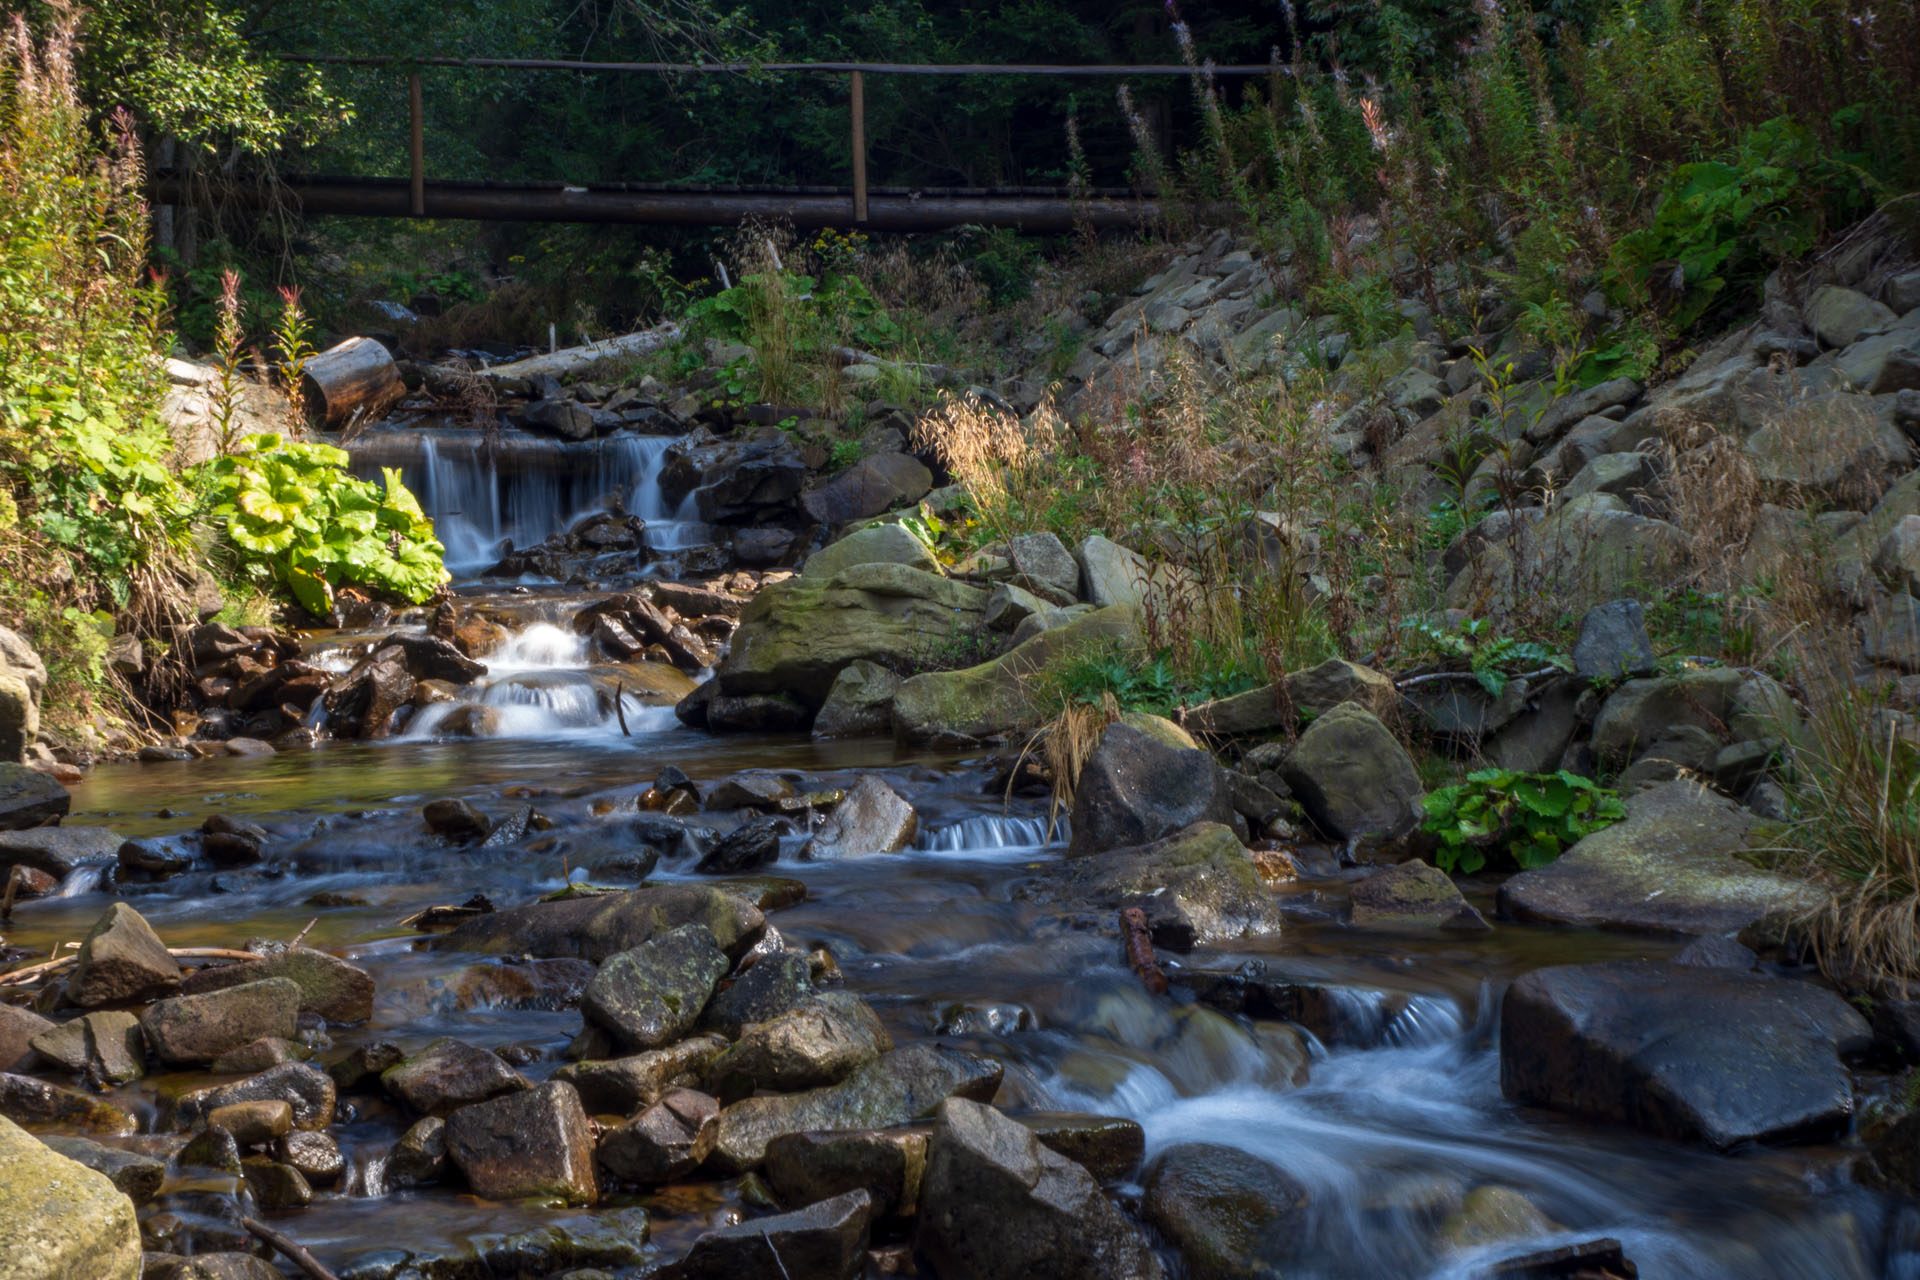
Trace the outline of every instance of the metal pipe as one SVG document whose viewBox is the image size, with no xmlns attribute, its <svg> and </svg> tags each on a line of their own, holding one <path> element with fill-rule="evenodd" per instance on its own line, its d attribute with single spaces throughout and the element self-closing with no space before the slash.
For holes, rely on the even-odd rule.
<svg viewBox="0 0 1920 1280">
<path fill-rule="evenodd" d="M 447 219 L 709 226 L 735 224 L 748 217 L 786 219 L 797 228 L 846 226 L 851 193 L 715 192 L 644 191 L 545 186 L 476 185 L 447 182 L 424 183 L 425 216 Z M 1039 234 L 1071 231 L 1078 213 L 1097 229 L 1133 227 L 1159 218 L 1158 201 L 1106 198 L 1077 201 L 1065 197 L 869 193 L 867 227 L 884 231 L 940 231 L 963 225 L 1014 226 Z M 410 217 L 410 188 L 406 180 L 312 177 L 289 179 L 284 190 L 309 214 L 391 217 Z M 150 194 L 155 203 L 193 204 L 193 193 L 173 175 L 155 175 Z M 265 206 L 269 194 L 253 186 L 222 192 L 221 199 L 243 206 Z"/>
<path fill-rule="evenodd" d="M 1196 70 L 1184 64 L 1121 65 L 977 64 L 912 64 L 869 62 L 710 63 L 612 62 L 554 59 L 419 57 L 382 55 L 287 54 L 271 55 L 278 61 L 301 64 L 488 68 L 514 70 L 685 74 L 777 72 L 826 73 L 872 72 L 889 74 L 945 76 L 1009 75 L 1051 77 L 1188 76 Z M 1206 69 L 1216 76 L 1293 75 L 1292 69 L 1283 64 L 1213 66 Z"/>
<path fill-rule="evenodd" d="M 853 183 L 853 219 L 856 224 L 864 224 L 868 221 L 869 209 L 867 182 L 867 161 L 865 131 L 864 73 L 858 69 L 850 73 L 850 104 Z"/>
<path fill-rule="evenodd" d="M 410 144 L 411 187 L 410 196 L 410 214 L 415 217 L 425 217 L 424 129 L 423 120 L 423 89 L 421 76 L 417 73 L 409 76 Z"/>
</svg>

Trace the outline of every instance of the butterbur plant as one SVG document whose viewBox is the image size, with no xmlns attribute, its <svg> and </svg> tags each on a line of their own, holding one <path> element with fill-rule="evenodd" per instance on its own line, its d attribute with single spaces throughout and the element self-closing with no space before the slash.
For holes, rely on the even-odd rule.
<svg viewBox="0 0 1920 1280">
<path fill-rule="evenodd" d="M 1489 767 L 1469 774 L 1464 782 L 1428 793 L 1423 802 L 1427 814 L 1422 830 L 1436 841 L 1434 860 L 1443 871 L 1469 874 L 1479 871 L 1497 856 L 1523 870 L 1549 865 L 1571 844 L 1624 818 L 1625 808 L 1615 793 L 1573 773 L 1531 774 Z"/>
</svg>

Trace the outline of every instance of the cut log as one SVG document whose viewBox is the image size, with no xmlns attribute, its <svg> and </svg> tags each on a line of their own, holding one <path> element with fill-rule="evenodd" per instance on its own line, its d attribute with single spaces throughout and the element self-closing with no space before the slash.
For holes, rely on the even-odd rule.
<svg viewBox="0 0 1920 1280">
<path fill-rule="evenodd" d="M 301 383 L 311 421 L 326 430 L 339 430 L 354 423 L 374 420 L 405 393 L 403 381 L 390 353 L 378 340 L 355 336 L 313 357 L 307 366 Z"/>
<path fill-rule="evenodd" d="M 663 347 L 678 339 L 681 333 L 679 326 L 671 322 L 664 322 L 651 329 L 610 338 L 584 346 L 569 348 L 483 369 L 479 373 L 486 378 L 531 378 L 544 374 L 563 379 L 579 374 L 604 360 L 640 355 Z"/>
</svg>

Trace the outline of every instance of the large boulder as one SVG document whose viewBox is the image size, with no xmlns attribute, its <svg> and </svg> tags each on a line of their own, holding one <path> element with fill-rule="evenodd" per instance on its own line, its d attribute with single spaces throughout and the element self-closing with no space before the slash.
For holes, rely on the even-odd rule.
<svg viewBox="0 0 1920 1280">
<path fill-rule="evenodd" d="M 761 1164 L 769 1142 L 778 1135 L 805 1131 L 873 1128 L 900 1125 L 929 1116 L 947 1097 L 960 1096 L 984 1102 L 997 1091 L 1003 1071 L 999 1063 L 976 1055 L 931 1044 L 914 1043 L 888 1053 L 837 1084 L 793 1094 L 757 1096 L 736 1103 L 723 1110 L 711 1163 L 725 1171 L 743 1171 Z"/>
<path fill-rule="evenodd" d="M 666 502 L 677 507 L 691 492 L 699 521 L 711 524 L 744 524 L 767 523 L 795 516 L 795 501 L 810 472 L 795 443 L 784 433 L 774 431 L 753 439 L 718 441 L 694 437 L 668 451 L 660 471 L 660 484 Z"/>
<path fill-rule="evenodd" d="M 738 959 L 760 938 L 766 925 L 762 912 L 741 897 L 710 886 L 683 884 L 654 886 L 627 892 L 535 903 L 475 917 L 434 940 L 436 949 L 578 957 L 598 963 L 617 953 L 633 949 L 657 935 L 690 923 L 703 924 L 730 958 Z"/>
<path fill-rule="evenodd" d="M 1405 834 L 1419 824 L 1422 789 L 1412 759 L 1388 729 L 1373 715 L 1355 703 L 1343 703 L 1315 720 L 1301 736 L 1280 772 L 1313 822 L 1331 838 L 1342 840 L 1364 837 L 1391 839 Z"/>
<path fill-rule="evenodd" d="M 1456 607 L 1485 606 L 1509 613 L 1537 596 L 1549 596 L 1576 610 L 1635 593 L 1634 589 L 1667 582 L 1686 559 L 1688 543 L 1685 533 L 1672 523 L 1633 512 L 1616 496 L 1595 493 L 1572 500 L 1550 516 L 1514 530 L 1511 537 L 1497 541 L 1477 540 L 1474 559 L 1458 571 L 1447 590 L 1447 604 Z"/>
<path fill-rule="evenodd" d="M 594 1115 L 613 1114 L 627 1116 L 657 1101 L 677 1079 L 702 1077 L 708 1065 L 726 1048 L 726 1039 L 715 1035 L 699 1035 L 666 1047 L 618 1059 L 590 1060 L 561 1067 L 553 1076 L 574 1086 L 585 1108 Z"/>
<path fill-rule="evenodd" d="M 249 962 L 200 969 L 181 983 L 184 994 L 198 994 L 279 976 L 293 981 L 300 990 L 300 1012 L 316 1014 L 329 1022 L 362 1023 L 372 1017 L 375 982 L 367 971 L 325 952 L 305 947 L 295 947 Z"/>
<path fill-rule="evenodd" d="M 1773 911 L 1793 912 L 1816 906 L 1822 895 L 1804 882 L 1762 870 L 1742 859 L 1755 835 L 1756 819 L 1749 811 L 1690 782 L 1674 781 L 1636 793 L 1626 799 L 1626 818 L 1575 843 L 1552 864 L 1510 877 L 1499 890 L 1500 913 L 1513 919 L 1681 935 L 1716 935 L 1735 932 Z"/>
<path fill-rule="evenodd" d="M 941 1105 L 928 1151 L 915 1243 L 916 1251 L 930 1261 L 936 1273 L 986 1280 L 1025 1280 L 1036 1275 L 1065 1280 L 1158 1279 L 1163 1270 L 1141 1233 L 1103 1193 L 1087 1170 L 1042 1145 L 1029 1129 L 988 1106 L 956 1097 Z"/>
<path fill-rule="evenodd" d="M 1350 891 L 1351 921 L 1356 926 L 1395 929 L 1450 928 L 1483 929 L 1488 926 L 1478 912 L 1466 901 L 1451 879 L 1434 865 L 1415 860 L 1380 870 L 1354 883 Z"/>
<path fill-rule="evenodd" d="M 81 1008 L 96 1008 L 104 1005 L 146 1002 L 170 995 L 181 987 L 181 969 L 143 917 L 125 903 L 116 903 L 97 921 L 82 942 L 76 967 L 67 985 L 67 1000 Z"/>
<path fill-rule="evenodd" d="M 528 1082 L 497 1055 L 485 1049 L 449 1038 L 440 1038 L 381 1073 L 381 1083 L 388 1094 L 422 1116 L 444 1117 L 464 1107 L 528 1088 Z"/>
<path fill-rule="evenodd" d="M 1053 892 L 1074 905 L 1119 909 L 1138 906 L 1145 911 L 1156 944 L 1176 949 L 1274 934 L 1281 928 L 1280 912 L 1247 851 L 1228 826 L 1203 821 L 1154 843 L 1066 861 L 1057 891 L 1038 886 L 1032 892 L 1043 895 Z"/>
<path fill-rule="evenodd" d="M 1049 716 L 1053 708 L 1043 700 L 1035 676 L 1061 660 L 1111 644 L 1132 653 L 1143 648 L 1141 614 L 1134 606 L 1118 605 L 1088 612 L 1066 624 L 1039 633 L 1000 657 L 964 670 L 922 673 L 902 682 L 893 701 L 895 733 L 910 743 L 992 739 L 1032 728 Z"/>
<path fill-rule="evenodd" d="M 717 696 L 787 695 L 809 710 L 819 709 L 840 669 L 860 659 L 895 669 L 923 664 L 961 637 L 975 635 L 982 625 L 987 591 L 901 564 L 869 563 L 848 566 L 830 578 L 799 576 L 767 587 L 746 607 L 727 656 L 717 669 Z"/>
<path fill-rule="evenodd" d="M 1235 814 L 1224 773 L 1208 751 L 1176 745 L 1123 721 L 1108 725 L 1082 769 L 1071 812 L 1070 856 L 1095 854 L 1111 849 L 1148 845 L 1202 821 L 1233 825 Z"/>
<path fill-rule="evenodd" d="M 1885 305 L 1855 290 L 1834 284 L 1825 284 L 1816 289 L 1808 299 L 1804 312 L 1807 323 L 1821 341 L 1829 347 L 1845 347 L 1855 342 L 1867 331 L 1885 327 L 1897 319 L 1894 311 Z"/>
<path fill-rule="evenodd" d="M 884 513 L 894 507 L 918 502 L 932 487 L 932 474 L 915 456 L 903 453 L 881 453 L 864 458 L 801 495 L 800 507 L 814 522 L 835 527 Z"/>
<path fill-rule="evenodd" d="M 1736 669 L 1716 668 L 1686 671 L 1675 675 L 1626 681 L 1607 698 L 1595 722 L 1592 739 L 1595 754 L 1604 769 L 1621 769 L 1646 747 L 1679 726 L 1691 726 L 1717 736 L 1724 732 L 1734 699 L 1747 678 Z"/>
<path fill-rule="evenodd" d="M 790 1212 L 754 1219 L 710 1231 L 697 1238 L 686 1257 L 660 1274 L 674 1280 L 737 1280 L 751 1276 L 781 1276 L 785 1280 L 855 1280 L 866 1273 L 869 1228 L 874 1209 L 866 1191 L 853 1190 Z"/>
<path fill-rule="evenodd" d="M 1279 684 L 1270 684 L 1193 707 L 1184 713 L 1183 722 L 1194 733 L 1210 736 L 1235 736 L 1291 728 L 1304 716 L 1318 716 L 1345 702 L 1353 702 L 1377 716 L 1389 714 L 1400 702 L 1400 694 L 1387 674 L 1340 658 L 1332 658 L 1312 668 L 1290 673 Z"/>
<path fill-rule="evenodd" d="M 36 827 L 64 817 L 70 810 L 71 798 L 64 786 L 50 776 L 10 760 L 0 759 L 0 831 L 13 831 Z"/>
<path fill-rule="evenodd" d="M 447 1116 L 445 1134 L 449 1159 L 459 1169 L 476 1195 L 500 1201 L 535 1196 L 574 1205 L 593 1204 L 599 1193 L 593 1158 L 594 1144 L 589 1121 L 572 1086 L 555 1081 L 463 1107 Z"/>
<path fill-rule="evenodd" d="M 1840 1059 L 1867 1051 L 1873 1038 L 1867 1021 L 1833 991 L 1819 985 L 1749 972 L 1637 961 L 1536 969 L 1511 985 L 1501 1005 L 1501 1086 L 1506 1097 L 1671 1138 L 1699 1140 L 1720 1150 L 1743 1142 L 1822 1141 L 1845 1133 L 1853 1112 L 1852 1078 Z"/>
<path fill-rule="evenodd" d="M 912 1217 L 917 1209 L 931 1127 L 918 1124 L 893 1128 L 801 1132 L 777 1136 L 767 1146 L 764 1170 L 768 1182 L 785 1203 L 806 1204 L 859 1189 L 871 1197 L 876 1218 Z"/>
<path fill-rule="evenodd" d="M 1141 1216 L 1172 1244 L 1193 1280 L 1278 1280 L 1285 1274 L 1280 1262 L 1299 1245 L 1308 1198 L 1306 1190 L 1279 1168 L 1239 1148 L 1209 1143 L 1182 1143 L 1158 1153 L 1145 1169 Z"/>
<path fill-rule="evenodd" d="M 896 524 L 880 524 L 856 531 L 812 554 L 802 566 L 801 576 L 827 581 L 851 566 L 874 563 L 898 564 L 938 575 L 943 573 L 939 562 L 927 545 L 903 526 Z"/>
<path fill-rule="evenodd" d="M 159 1001 L 146 1012 L 139 1024 L 159 1060 L 170 1065 L 206 1064 L 228 1051 L 268 1036 L 289 1040 L 295 1036 L 301 989 L 288 978 L 272 978 L 205 994 L 178 996 Z"/>
<path fill-rule="evenodd" d="M 621 1045 L 634 1050 L 655 1049 L 679 1039 L 691 1031 L 731 964 L 706 926 L 695 923 L 660 934 L 639 946 L 608 958 L 582 994 L 581 1007 L 586 1019 L 608 1030 Z"/>
<path fill-rule="evenodd" d="M 786 1092 L 835 1084 L 893 1048 L 892 1039 L 866 1001 L 848 991 L 827 991 L 768 1020 L 746 1025 L 738 1041 L 715 1059 L 708 1069 L 708 1079 L 720 1085 L 724 1095 L 741 1096 L 760 1090 Z"/>
<path fill-rule="evenodd" d="M 26 749 L 33 744 L 39 731 L 41 698 L 48 675 L 43 661 L 28 643 L 14 630 L 0 625 L 0 762 L 14 763 L 23 759 Z"/>
<path fill-rule="evenodd" d="M 1808 491 L 1847 508 L 1863 510 L 1877 502 L 1891 477 L 1908 467 L 1912 448 L 1905 434 L 1894 422 L 1892 399 L 1838 393 L 1801 400 L 1774 414 L 1746 443 L 1759 479 L 1792 496 Z"/>
<path fill-rule="evenodd" d="M 902 680 L 898 674 L 873 662 L 858 660 L 849 664 L 836 675 L 811 727 L 811 734 L 817 740 L 889 734 L 892 728 L 894 698 Z"/>
<path fill-rule="evenodd" d="M 53 1150 L 9 1120 L 0 1117 L 0 1242 L 0 1280 L 138 1280 L 142 1272 L 142 1245 L 133 1202 L 104 1175 Z"/>
<path fill-rule="evenodd" d="M 876 775 L 864 773 L 838 804 L 803 850 L 804 858 L 824 860 L 897 852 L 909 847 L 918 831 L 918 815 L 912 804 Z"/>
<path fill-rule="evenodd" d="M 0 831 L 0 868 L 12 865 L 26 866 L 61 881 L 82 867 L 99 867 L 117 862 L 119 846 L 125 842 L 116 832 L 104 827 L 63 825 L 25 830 Z"/>
</svg>

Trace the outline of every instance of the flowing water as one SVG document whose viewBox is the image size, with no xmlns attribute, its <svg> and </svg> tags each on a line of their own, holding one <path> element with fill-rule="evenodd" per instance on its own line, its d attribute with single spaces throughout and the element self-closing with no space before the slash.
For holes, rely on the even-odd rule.
<svg viewBox="0 0 1920 1280">
<path fill-rule="evenodd" d="M 715 738 L 679 727 L 668 710 L 632 703 L 622 736 L 583 646 L 565 629 L 534 620 L 497 656 L 473 697 L 502 712 L 488 738 L 445 740 L 432 707 L 397 740 L 257 758 L 99 767 L 76 789 L 74 822 L 103 822 L 132 837 L 180 834 L 218 811 L 258 820 L 273 836 L 267 865 L 122 889 L 172 945 L 237 945 L 245 936 L 289 937 L 317 918 L 311 938 L 373 972 L 380 990 L 371 1025 L 332 1029 L 334 1049 L 386 1038 L 413 1049 L 440 1035 L 520 1050 L 534 1079 L 556 1070 L 579 1013 L 525 1006 L 492 957 L 419 951 L 403 916 L 480 892 L 503 906 L 553 891 L 633 846 L 633 800 L 662 767 L 675 764 L 703 783 L 747 767 L 795 771 L 811 785 L 840 785 L 876 769 L 920 807 L 924 830 L 908 852 L 818 865 L 784 858 L 772 872 L 805 881 L 807 900 L 769 916 L 790 945 L 828 948 L 900 1042 L 930 1036 L 996 1056 L 1007 1065 L 1002 1106 L 1124 1114 L 1144 1126 L 1149 1153 L 1190 1140 L 1239 1146 L 1283 1168 L 1311 1191 L 1308 1225 L 1291 1247 L 1287 1277 L 1466 1277 L 1523 1248 L 1618 1236 L 1645 1278 L 1844 1279 L 1920 1276 L 1919 1232 L 1909 1215 L 1849 1181 L 1846 1148 L 1757 1149 L 1727 1156 L 1518 1108 L 1501 1099 L 1495 1050 L 1498 995 L 1512 977 L 1545 963 L 1669 954 L 1669 945 L 1630 937 L 1508 926 L 1480 935 L 1393 936 L 1347 929 L 1333 919 L 1345 876 L 1330 865 L 1285 892 L 1286 936 L 1249 948 L 1180 958 L 1187 965 L 1264 964 L 1268 975 L 1331 987 L 1337 1015 L 1326 1045 L 1283 1025 L 1231 1018 L 1185 1001 L 1147 996 L 1110 937 L 1021 893 L 1062 851 L 1040 805 L 989 795 L 985 763 L 868 740 L 819 745 L 802 738 Z M 352 1170 L 342 1189 L 280 1224 L 334 1267 L 395 1245 L 430 1252 L 588 1214 L 489 1204 L 448 1190 L 386 1192 L 381 1160 L 407 1118 L 375 1103 L 339 1128 Z M 1437 1226 L 1465 1192 L 1488 1183 L 1522 1190 L 1560 1227 L 1531 1240 L 1454 1253 L 1437 1243 Z M 446 849 L 423 829 L 419 807 L 438 796 L 466 796 L 498 817 L 532 804 L 553 826 L 503 849 Z M 732 1183 L 645 1196 L 659 1257 L 673 1257 L 701 1231 L 746 1213 Z M 41 949 L 79 936 L 106 904 L 97 891 L 22 906 L 8 940 Z M 213 1240 L 224 1229 L 218 1203 L 183 1186 L 166 1203 Z M 503 536 L 529 509 L 510 500 L 483 521 L 466 511 L 477 538 Z M 429 492 L 466 505 L 482 487 L 468 477 Z M 691 877 L 690 858 L 668 854 L 653 879 Z M 549 516 L 592 489 L 599 479 L 552 497 Z"/>
</svg>

